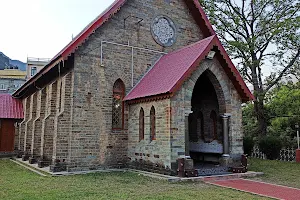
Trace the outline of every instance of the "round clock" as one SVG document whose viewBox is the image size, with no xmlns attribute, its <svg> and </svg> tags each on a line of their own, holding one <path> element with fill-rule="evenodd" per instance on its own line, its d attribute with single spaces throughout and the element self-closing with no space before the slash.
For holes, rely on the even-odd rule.
<svg viewBox="0 0 300 200">
<path fill-rule="evenodd" d="M 169 17 L 163 16 L 157 16 L 153 21 L 151 27 L 151 32 L 153 37 L 157 43 L 161 45 L 166 47 L 171 46 L 175 43 L 176 39 L 176 27 L 174 23 Z"/>
</svg>

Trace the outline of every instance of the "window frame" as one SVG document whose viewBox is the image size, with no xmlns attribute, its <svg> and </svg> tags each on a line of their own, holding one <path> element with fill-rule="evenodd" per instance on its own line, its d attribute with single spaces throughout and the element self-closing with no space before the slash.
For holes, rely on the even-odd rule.
<svg viewBox="0 0 300 200">
<path fill-rule="evenodd" d="M 112 104 L 112 130 L 123 130 L 124 128 L 124 104 L 123 100 L 125 96 L 125 86 L 124 82 L 120 79 L 117 79 L 114 83 L 113 87 Z M 121 115 L 120 113 L 121 121 L 121 127 L 114 126 L 114 120 L 113 118 L 114 116 L 115 102 L 117 100 L 121 102 L 120 107 L 121 105 Z M 122 88 L 117 88 L 117 86 L 119 86 Z M 119 96 L 119 99 L 115 97 Z"/>
<path fill-rule="evenodd" d="M 33 68 L 32 66 L 30 72 L 31 76 L 31 77 L 35 75 L 37 72 L 37 67 L 33 66 Z M 35 71 L 34 75 L 33 72 L 34 71 Z M 33 70 L 33 69 L 34 69 L 35 70 Z"/>
<path fill-rule="evenodd" d="M 141 108 L 139 114 L 139 142 L 145 139 L 145 123 L 144 110 L 145 109 Z"/>
<path fill-rule="evenodd" d="M 152 106 L 150 112 L 150 142 L 155 141 L 157 139 L 156 134 L 156 114 L 154 106 Z"/>
</svg>

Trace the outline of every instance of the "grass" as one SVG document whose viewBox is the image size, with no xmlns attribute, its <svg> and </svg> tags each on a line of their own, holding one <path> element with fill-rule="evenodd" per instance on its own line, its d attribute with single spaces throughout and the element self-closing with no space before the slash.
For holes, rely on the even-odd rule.
<svg viewBox="0 0 300 200">
<path fill-rule="evenodd" d="M 264 160 L 251 158 L 250 160 L 249 158 L 249 170 L 253 171 L 257 171 L 264 172 L 264 176 L 258 178 L 261 180 L 271 183 L 274 183 L 293 187 L 300 188 L 300 164 L 296 163 L 279 161 L 273 160 Z"/>
<path fill-rule="evenodd" d="M 254 199 L 259 199 L 260 197 L 253 195 L 228 189 L 225 189 L 200 183 L 168 183 L 168 182 L 140 176 L 134 173 L 123 172 L 115 173 L 100 173 L 84 175 L 57 177 L 43 177 L 25 169 L 8 160 L 0 160 L 0 200 L 16 200 L 20 199 L 25 200 L 45 199 L 49 200 L 54 199 L 70 199 L 74 200 L 78 199 L 82 200 L 105 199 L 142 199 L 171 200 L 207 199 L 211 200 L 216 199 L 239 199 L 243 200 Z"/>
</svg>

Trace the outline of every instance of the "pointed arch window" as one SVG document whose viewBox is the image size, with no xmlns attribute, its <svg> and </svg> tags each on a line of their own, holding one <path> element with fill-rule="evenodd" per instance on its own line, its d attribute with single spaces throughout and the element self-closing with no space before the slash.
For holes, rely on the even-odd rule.
<svg viewBox="0 0 300 200">
<path fill-rule="evenodd" d="M 199 111 L 197 118 L 197 133 L 198 139 L 200 139 L 204 140 L 204 124 L 203 115 L 201 111 Z"/>
<path fill-rule="evenodd" d="M 144 112 L 143 108 L 140 109 L 139 118 L 139 141 L 144 140 Z"/>
<path fill-rule="evenodd" d="M 211 137 L 213 140 L 218 139 L 217 132 L 217 115 L 215 111 L 213 111 L 215 110 L 211 111 L 210 117 L 211 125 L 211 135 L 212 133 Z"/>
<path fill-rule="evenodd" d="M 120 79 L 119 79 L 114 83 L 113 89 L 113 93 L 112 112 L 112 129 L 123 129 L 124 123 L 124 105 L 123 100 L 125 93 L 125 86 L 122 80 Z"/>
<path fill-rule="evenodd" d="M 155 110 L 154 106 L 152 106 L 150 112 L 150 141 L 156 140 L 156 121 Z"/>
</svg>

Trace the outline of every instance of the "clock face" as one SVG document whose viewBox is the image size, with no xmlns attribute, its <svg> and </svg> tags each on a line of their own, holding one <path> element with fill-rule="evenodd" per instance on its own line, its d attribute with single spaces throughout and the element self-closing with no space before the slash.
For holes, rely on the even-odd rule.
<svg viewBox="0 0 300 200">
<path fill-rule="evenodd" d="M 166 47 L 171 46 L 175 43 L 176 39 L 176 27 L 173 21 L 169 18 L 165 16 L 159 16 L 154 19 L 154 20 L 151 27 L 151 32 L 153 37 L 157 43 L 161 45 Z"/>
</svg>

